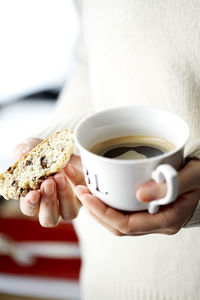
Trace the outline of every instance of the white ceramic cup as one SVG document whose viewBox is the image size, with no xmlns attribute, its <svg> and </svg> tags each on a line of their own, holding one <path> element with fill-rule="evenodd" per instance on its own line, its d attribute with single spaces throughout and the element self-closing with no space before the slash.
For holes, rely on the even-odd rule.
<svg viewBox="0 0 200 300">
<path fill-rule="evenodd" d="M 91 193 L 113 208 L 126 211 L 134 211 L 147 210 L 151 213 L 156 213 L 161 205 L 165 205 L 174 201 L 178 195 L 178 186 L 177 171 L 182 167 L 184 147 L 189 137 L 189 128 L 186 122 L 176 114 L 167 111 L 145 106 L 131 106 L 127 107 L 122 107 L 114 108 L 98 112 L 91 115 L 82 120 L 76 127 L 74 131 L 74 137 L 75 143 L 80 152 L 85 177 L 87 185 Z M 175 145 L 175 149 L 155 157 L 133 160 L 127 160 L 111 159 L 91 153 L 88 149 L 92 146 L 102 141 L 121 136 L 129 136 L 132 135 L 154 136 L 166 139 Z M 167 187 L 167 193 L 164 198 L 145 203 L 139 202 L 136 197 L 136 191 L 140 185 L 152 179 L 158 182 L 166 181 Z"/>
</svg>

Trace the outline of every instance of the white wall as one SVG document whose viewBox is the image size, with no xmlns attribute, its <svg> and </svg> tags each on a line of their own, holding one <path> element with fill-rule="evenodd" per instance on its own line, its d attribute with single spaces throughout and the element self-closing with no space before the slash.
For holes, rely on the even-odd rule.
<svg viewBox="0 0 200 300">
<path fill-rule="evenodd" d="M 0 103 L 4 102 L 27 93 L 34 92 L 35 90 L 52 87 L 60 88 L 68 75 L 72 62 L 72 53 L 79 29 L 78 15 L 74 6 L 72 0 L 0 0 Z"/>
</svg>

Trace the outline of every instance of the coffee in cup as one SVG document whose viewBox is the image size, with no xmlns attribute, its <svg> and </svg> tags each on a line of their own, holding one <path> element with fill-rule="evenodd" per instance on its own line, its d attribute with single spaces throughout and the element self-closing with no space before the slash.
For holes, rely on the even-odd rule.
<svg viewBox="0 0 200 300">
<path fill-rule="evenodd" d="M 141 159 L 154 157 L 165 153 L 171 151 L 175 149 L 175 145 L 169 141 L 165 139 L 159 137 L 147 136 L 139 136 L 131 135 L 129 136 L 122 136 L 109 139 L 100 142 L 94 145 L 88 150 L 93 153 L 105 157 L 113 159 L 125 159 L 129 160 L 134 159 Z"/>
</svg>

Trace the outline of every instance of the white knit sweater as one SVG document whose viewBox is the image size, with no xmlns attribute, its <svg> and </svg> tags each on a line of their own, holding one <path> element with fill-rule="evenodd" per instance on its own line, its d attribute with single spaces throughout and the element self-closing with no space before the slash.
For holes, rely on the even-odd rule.
<svg viewBox="0 0 200 300">
<path fill-rule="evenodd" d="M 200 0 L 85 0 L 79 3 L 82 19 L 82 37 L 84 41 L 80 42 L 77 54 L 79 64 L 69 84 L 63 91 L 48 129 L 43 132 L 43 137 L 63 127 L 73 128 L 82 117 L 91 112 L 115 106 L 130 105 L 148 105 L 168 110 L 177 113 L 187 121 L 191 130 L 191 137 L 187 145 L 185 156 L 200 158 Z M 198 206 L 193 216 L 185 228 L 175 235 L 169 236 L 154 234 L 138 237 L 115 237 L 91 218 L 82 207 L 75 223 L 82 247 L 83 265 L 81 274 L 82 290 L 83 299 L 88 300 L 187 300 L 200 300 L 200 227 L 200 207 Z"/>
</svg>

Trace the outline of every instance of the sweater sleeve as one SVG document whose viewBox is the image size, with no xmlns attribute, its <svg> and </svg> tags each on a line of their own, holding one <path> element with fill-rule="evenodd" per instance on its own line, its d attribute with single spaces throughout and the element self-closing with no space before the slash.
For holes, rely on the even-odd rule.
<svg viewBox="0 0 200 300">
<path fill-rule="evenodd" d="M 185 163 L 186 163 L 192 159 L 200 159 L 200 141 L 196 141 L 189 149 L 188 148 L 185 154 Z M 200 199 L 193 214 L 189 220 L 184 226 L 184 228 L 199 227 L 200 227 Z"/>
</svg>

